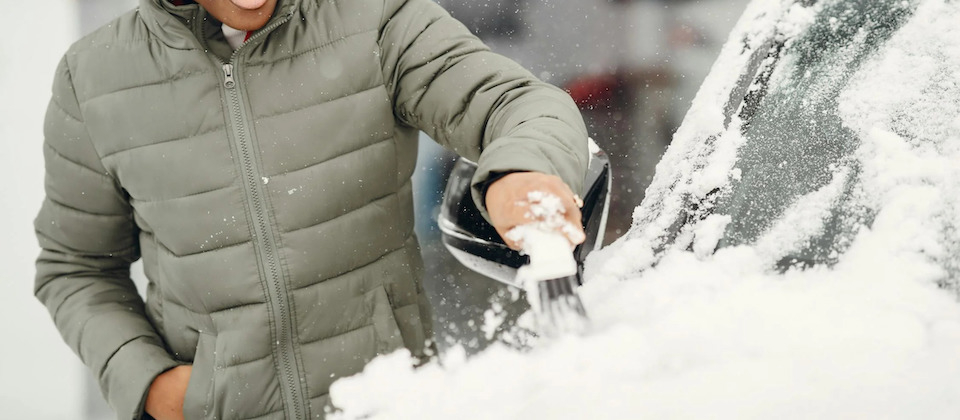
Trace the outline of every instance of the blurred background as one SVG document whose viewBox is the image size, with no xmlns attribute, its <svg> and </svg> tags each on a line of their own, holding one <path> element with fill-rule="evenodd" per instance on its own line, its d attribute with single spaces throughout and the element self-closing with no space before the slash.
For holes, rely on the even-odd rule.
<svg viewBox="0 0 960 420">
<path fill-rule="evenodd" d="M 614 180 L 607 244 L 626 232 L 661 155 L 748 0 L 437 0 L 496 51 L 521 63 L 540 78 L 568 90 L 581 108 L 592 137 L 610 154 Z M 0 418 L 101 420 L 112 418 L 92 377 L 61 340 L 44 308 L 32 297 L 33 261 L 38 252 L 31 223 L 43 197 L 42 122 L 55 66 L 70 43 L 137 5 L 137 0 L 47 0 L 35 2 L 0 0 L 6 18 L 5 36 L 0 37 L 0 167 L 5 168 L 0 201 L 0 335 Z M 436 217 L 447 175 L 456 157 L 422 136 L 416 179 L 417 229 L 427 267 L 426 287 L 435 309 L 438 342 L 441 352 L 458 345 L 471 353 L 479 351 L 510 327 L 511 321 L 526 308 L 516 293 L 460 267 L 440 245 Z M 507 322 L 498 329 L 484 329 L 484 312 L 492 306 L 500 308 Z"/>
</svg>

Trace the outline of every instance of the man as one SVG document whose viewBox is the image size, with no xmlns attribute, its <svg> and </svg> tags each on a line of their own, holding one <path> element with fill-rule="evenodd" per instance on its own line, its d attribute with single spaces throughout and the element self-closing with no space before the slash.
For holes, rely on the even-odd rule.
<svg viewBox="0 0 960 420">
<path fill-rule="evenodd" d="M 431 334 L 430 313 L 420 283 L 421 262 L 414 236 L 410 185 L 418 129 L 480 165 L 473 183 L 475 199 L 499 233 L 532 221 L 527 211 L 528 192 L 545 191 L 563 199 L 572 244 L 583 240 L 576 200 L 587 161 L 585 128 L 573 102 L 562 92 L 540 82 L 513 63 L 492 53 L 430 0 L 200 0 L 196 1 L 142 0 L 139 8 L 77 42 L 66 54 L 58 70 L 45 126 L 46 198 L 35 224 L 41 247 L 35 294 L 48 308 L 66 341 L 97 376 L 104 394 L 120 419 L 153 418 L 302 419 L 324 417 L 331 382 L 360 371 L 371 358 L 404 347 L 423 358 Z M 149 282 L 145 306 L 129 278 L 129 264 L 142 257 Z"/>
</svg>

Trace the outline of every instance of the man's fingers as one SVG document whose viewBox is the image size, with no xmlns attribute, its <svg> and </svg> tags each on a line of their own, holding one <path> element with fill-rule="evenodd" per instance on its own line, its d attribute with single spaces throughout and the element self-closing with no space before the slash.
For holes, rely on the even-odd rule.
<svg viewBox="0 0 960 420">
<path fill-rule="evenodd" d="M 562 229 L 562 233 L 567 237 L 571 244 L 576 245 L 582 244 L 586 238 L 582 223 L 582 214 L 579 207 L 574 202 L 574 206 L 568 206 L 564 215 L 567 223 L 565 225 Z"/>
<path fill-rule="evenodd" d="M 510 248 L 514 250 L 518 251 L 522 250 L 522 245 L 519 241 L 515 241 L 509 238 L 508 232 L 516 226 L 511 226 L 510 228 L 503 230 L 496 228 L 497 232 L 503 240 L 506 245 Z"/>
<path fill-rule="evenodd" d="M 564 209 L 563 216 L 566 222 L 563 226 L 559 228 L 560 232 L 564 234 L 574 247 L 584 242 L 586 238 L 582 223 L 582 214 L 580 210 L 583 205 L 582 199 L 576 194 L 564 183 L 560 182 L 559 185 L 562 191 L 558 196 L 563 197 Z"/>
<path fill-rule="evenodd" d="M 540 218 L 531 218 L 530 212 L 527 211 L 530 203 L 517 204 L 517 209 L 524 213 L 514 213 L 512 223 L 508 227 L 498 228 L 498 232 L 510 248 L 521 251 L 523 245 L 521 241 L 516 238 L 511 239 L 507 232 L 521 225 L 537 224 L 540 229 L 554 230 L 564 235 L 573 247 L 583 243 L 586 237 L 582 224 L 582 213 L 573 198 L 567 201 L 560 200 L 563 204 L 555 218 L 551 221 Z"/>
</svg>

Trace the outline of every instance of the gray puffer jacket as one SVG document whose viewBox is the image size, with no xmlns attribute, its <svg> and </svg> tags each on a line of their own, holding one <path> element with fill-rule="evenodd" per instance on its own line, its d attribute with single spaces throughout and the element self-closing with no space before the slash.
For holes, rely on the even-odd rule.
<svg viewBox="0 0 960 420">
<path fill-rule="evenodd" d="M 46 198 L 35 224 L 42 251 L 37 264 L 36 295 L 47 306 L 64 338 L 99 379 L 104 394 L 121 419 L 141 418 L 147 388 L 158 374 L 179 364 L 194 364 L 184 407 L 188 419 L 302 419 L 323 417 L 332 381 L 358 372 L 375 356 L 404 347 L 421 356 L 431 332 L 429 311 L 420 282 L 421 262 L 413 229 L 411 177 L 415 163 L 418 129 L 462 155 L 479 162 L 476 186 L 498 171 L 537 171 L 558 175 L 579 191 L 586 160 L 586 132 L 575 105 L 563 92 L 540 82 L 517 65 L 491 52 L 431 0 L 281 0 L 270 22 L 234 53 L 227 45 L 214 20 L 198 5 L 172 6 L 159 0 L 141 0 L 141 6 L 74 44 L 60 63 L 45 124 Z M 129 264 L 142 258 L 149 283 L 145 305 L 129 278 Z"/>
</svg>

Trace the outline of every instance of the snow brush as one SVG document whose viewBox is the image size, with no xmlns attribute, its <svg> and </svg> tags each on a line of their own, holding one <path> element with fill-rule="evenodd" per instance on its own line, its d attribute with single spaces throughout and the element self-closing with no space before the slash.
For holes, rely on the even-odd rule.
<svg viewBox="0 0 960 420">
<path fill-rule="evenodd" d="M 580 271 L 569 242 L 564 235 L 558 232 L 545 230 L 533 224 L 517 227 L 507 234 L 522 244 L 522 252 L 529 257 L 529 263 L 518 269 L 516 278 L 525 290 L 528 301 L 535 315 L 537 328 L 543 335 L 554 336 L 572 333 L 577 334 L 584 332 L 588 323 L 587 314 L 580 298 L 576 291 L 581 282 Z"/>
</svg>

